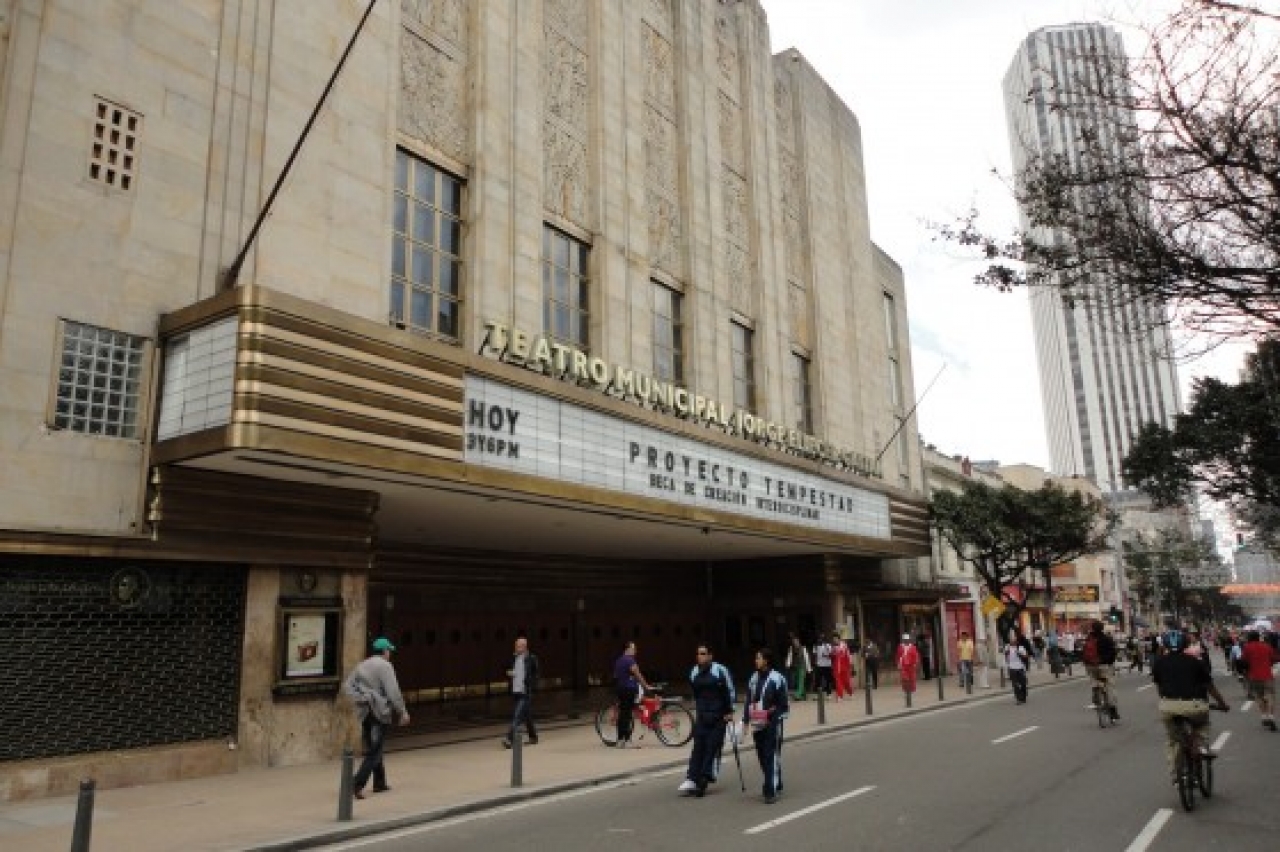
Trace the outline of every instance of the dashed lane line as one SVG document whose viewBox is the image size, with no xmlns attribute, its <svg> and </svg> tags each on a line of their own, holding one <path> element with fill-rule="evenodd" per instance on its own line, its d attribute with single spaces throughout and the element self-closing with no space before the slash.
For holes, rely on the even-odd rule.
<svg viewBox="0 0 1280 852">
<path fill-rule="evenodd" d="M 992 744 L 999 744 L 1038 730 L 1038 726 L 1032 726 L 1002 737 L 992 740 Z"/>
<path fill-rule="evenodd" d="M 1156 813 L 1130 845 L 1126 848 L 1125 852 L 1145 852 L 1163 827 L 1173 814 L 1172 809 L 1160 809 Z"/>
<path fill-rule="evenodd" d="M 875 786 L 866 786 L 808 807 L 787 815 L 745 830 L 744 834 L 757 834 L 828 807 L 867 793 L 875 789 Z"/>
<path fill-rule="evenodd" d="M 1227 742 L 1231 735 L 1231 731 L 1224 731 L 1218 736 L 1210 747 L 1212 752 L 1216 753 L 1220 752 Z"/>
</svg>

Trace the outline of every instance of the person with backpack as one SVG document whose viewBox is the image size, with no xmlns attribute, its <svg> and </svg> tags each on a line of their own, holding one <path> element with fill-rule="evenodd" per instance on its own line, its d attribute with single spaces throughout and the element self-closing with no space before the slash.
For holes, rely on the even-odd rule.
<svg viewBox="0 0 1280 852">
<path fill-rule="evenodd" d="M 1111 685 L 1114 678 L 1114 666 L 1116 658 L 1116 646 L 1112 637 L 1105 632 L 1103 624 L 1100 620 L 1094 620 L 1082 650 L 1082 659 L 1091 680 L 1091 686 L 1101 687 L 1113 721 L 1120 720 L 1115 692 Z"/>
<path fill-rule="evenodd" d="M 714 661 L 710 645 L 703 643 L 696 648 L 696 662 L 690 673 L 690 679 L 695 707 L 694 714 L 693 746 L 685 778 L 677 791 L 683 795 L 704 796 L 707 786 L 717 780 L 720 760 L 727 724 L 732 723 L 736 697 L 731 675 L 726 667 Z"/>
</svg>

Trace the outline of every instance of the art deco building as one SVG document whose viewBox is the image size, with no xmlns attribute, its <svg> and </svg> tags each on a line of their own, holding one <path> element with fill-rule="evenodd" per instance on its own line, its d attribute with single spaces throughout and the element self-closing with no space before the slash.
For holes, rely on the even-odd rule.
<svg viewBox="0 0 1280 852">
<path fill-rule="evenodd" d="M 773 54 L 759 2 L 566 0 L 261 0 L 8 3 L 0 34 L 0 569 L 0 800 L 64 792 L 89 773 L 101 786 L 330 758 L 352 741 L 351 713 L 337 687 L 375 635 L 389 636 L 415 722 L 508 711 L 503 678 L 514 636 L 524 633 L 542 660 L 544 708 L 581 698 L 605 678 L 625 639 L 636 638 L 650 676 L 683 671 L 694 643 L 708 638 L 740 672 L 756 648 L 839 624 L 855 631 L 937 591 L 903 582 L 887 566 L 929 553 L 915 427 L 899 428 L 914 396 L 902 271 L 871 244 L 858 120 L 795 50 Z"/>
<path fill-rule="evenodd" d="M 1179 407 L 1178 386 L 1168 335 L 1163 325 L 1125 314 L 1141 307 L 1101 308 L 1095 303 L 1067 305 L 1055 288 L 1036 288 L 1030 293 L 1043 406 L 1052 468 L 1056 474 L 1088 476 L 1106 493 L 1122 490 L 1121 464 L 1130 447 L 1132 436 L 1148 422 L 1170 426 Z M 1059 155 L 1075 157 L 1082 131 L 1100 131 L 1104 143 L 1119 145 L 1114 134 L 1105 132 L 1118 119 L 1115 106 L 1081 98 L 1081 81 L 1124 60 L 1124 49 L 1119 33 L 1108 27 L 1092 23 L 1041 28 L 1028 36 L 1018 50 L 1006 74 L 1003 89 L 1015 172 L 1020 173 L 1037 158 Z M 1061 234 L 1042 233 L 1036 238 L 1047 241 L 1067 239 Z M 1022 210 L 1022 227 L 1030 227 Z"/>
</svg>

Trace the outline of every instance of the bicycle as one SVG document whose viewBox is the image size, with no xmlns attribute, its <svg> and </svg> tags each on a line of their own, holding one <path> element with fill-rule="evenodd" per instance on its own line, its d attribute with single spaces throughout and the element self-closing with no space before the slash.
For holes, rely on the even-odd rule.
<svg viewBox="0 0 1280 852">
<path fill-rule="evenodd" d="M 1186 716 L 1172 717 L 1178 727 L 1178 743 L 1175 758 L 1175 776 L 1180 800 L 1184 810 L 1191 812 L 1195 807 L 1195 796 L 1197 788 L 1205 799 L 1212 797 L 1214 780 L 1213 763 L 1216 756 L 1201 747 L 1199 733 Z M 1225 710 L 1221 707 L 1212 706 L 1216 710 Z"/>
<path fill-rule="evenodd" d="M 693 716 L 680 697 L 661 695 L 665 685 L 655 684 L 651 693 L 643 694 L 633 707 L 634 723 L 633 734 L 637 739 L 642 738 L 647 730 L 653 731 L 660 742 L 671 747 L 679 747 L 688 743 L 692 737 L 694 722 Z M 598 709 L 595 721 L 596 732 L 605 745 L 612 747 L 617 745 L 617 724 L 618 704 L 614 701 Z"/>
<path fill-rule="evenodd" d="M 1109 692 L 1102 683 L 1096 682 L 1092 687 L 1092 702 L 1097 714 L 1099 727 L 1103 728 L 1116 723 L 1113 715 L 1114 707 L 1109 699 Z"/>
</svg>

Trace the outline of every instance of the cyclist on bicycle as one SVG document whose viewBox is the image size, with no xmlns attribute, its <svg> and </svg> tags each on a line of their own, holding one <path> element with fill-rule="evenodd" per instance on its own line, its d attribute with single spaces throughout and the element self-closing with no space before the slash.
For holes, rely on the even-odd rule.
<svg viewBox="0 0 1280 852">
<path fill-rule="evenodd" d="M 1180 631 L 1172 629 L 1163 636 L 1164 654 L 1152 665 L 1152 676 L 1159 694 L 1159 708 L 1166 735 L 1166 755 L 1173 783 L 1177 785 L 1176 760 L 1179 743 L 1178 717 L 1186 718 L 1196 732 L 1202 756 L 1213 757 L 1204 744 L 1210 727 L 1208 696 L 1212 696 L 1217 702 L 1216 709 L 1224 711 L 1229 709 L 1213 681 L 1210 671 L 1199 658 L 1186 653 L 1187 637 Z"/>
<path fill-rule="evenodd" d="M 639 697 L 641 687 L 652 691 L 652 686 L 644 677 L 639 668 L 636 658 L 637 649 L 635 641 L 628 641 L 614 665 L 614 674 L 618 704 L 617 723 L 617 748 L 626 748 L 631 746 L 634 707 Z"/>
<path fill-rule="evenodd" d="M 1101 689 L 1105 700 L 1110 710 L 1111 720 L 1119 720 L 1118 705 L 1111 684 L 1114 677 L 1114 665 L 1116 658 L 1116 648 L 1114 640 L 1106 633 L 1102 621 L 1096 620 L 1091 623 L 1090 633 L 1085 640 L 1081 656 L 1093 686 Z"/>
</svg>

